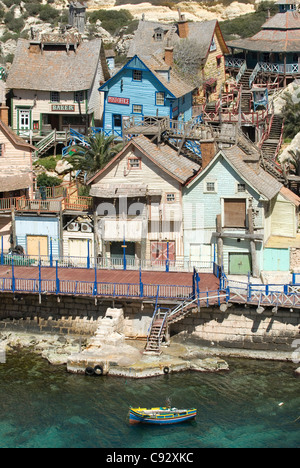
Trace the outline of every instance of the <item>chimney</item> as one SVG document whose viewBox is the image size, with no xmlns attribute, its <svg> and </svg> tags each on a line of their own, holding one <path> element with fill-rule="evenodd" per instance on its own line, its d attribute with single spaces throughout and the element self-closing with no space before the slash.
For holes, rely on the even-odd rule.
<svg viewBox="0 0 300 468">
<path fill-rule="evenodd" d="M 173 66 L 174 62 L 174 56 L 173 51 L 174 53 L 174 48 L 172 47 L 165 47 L 165 55 L 164 59 L 167 65 L 171 67 Z"/>
<path fill-rule="evenodd" d="M 185 16 L 180 14 L 180 19 L 178 23 L 178 31 L 180 39 L 184 39 L 188 37 L 189 33 L 189 26 Z"/>
<path fill-rule="evenodd" d="M 206 168 L 214 158 L 216 154 L 216 146 L 214 138 L 209 140 L 202 140 L 201 143 L 202 164 L 202 170 Z"/>
<path fill-rule="evenodd" d="M 9 120 L 8 115 L 9 107 L 8 107 L 3 104 L 2 104 L 0 108 L 0 119 L 2 122 L 8 126 L 9 124 Z"/>
</svg>

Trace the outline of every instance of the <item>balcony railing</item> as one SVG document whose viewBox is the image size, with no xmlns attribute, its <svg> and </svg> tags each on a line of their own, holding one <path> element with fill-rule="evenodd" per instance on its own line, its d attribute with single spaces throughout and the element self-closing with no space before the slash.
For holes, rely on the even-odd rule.
<svg viewBox="0 0 300 468">
<path fill-rule="evenodd" d="M 258 64 L 260 68 L 260 71 L 272 73 L 293 75 L 294 74 L 298 74 L 299 72 L 299 64 L 297 63 L 288 64 L 284 65 L 284 64 L 277 63 L 259 62 Z"/>
<path fill-rule="evenodd" d="M 24 212 L 36 212 L 43 213 L 47 212 L 52 213 L 58 213 L 62 210 L 63 211 L 91 211 L 93 206 L 93 197 L 77 197 L 48 199 L 44 200 L 38 199 L 27 199 L 24 197 L 20 198 L 8 198 L 0 199 L 0 212 L 9 212 L 13 210 Z"/>
</svg>

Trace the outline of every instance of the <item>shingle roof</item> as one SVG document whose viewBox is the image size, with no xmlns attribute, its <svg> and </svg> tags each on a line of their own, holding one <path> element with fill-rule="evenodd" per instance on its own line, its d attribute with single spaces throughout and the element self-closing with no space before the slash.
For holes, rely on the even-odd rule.
<svg viewBox="0 0 300 468">
<path fill-rule="evenodd" d="M 227 149 L 223 149 L 222 152 L 239 174 L 259 193 L 269 200 L 272 200 L 279 192 L 283 186 L 279 181 L 265 171 L 259 164 L 254 165 L 252 164 L 248 164 L 244 161 L 249 157 L 237 146 L 232 147 Z"/>
<path fill-rule="evenodd" d="M 108 163 L 106 167 L 93 176 L 88 182 L 89 185 L 93 182 L 117 160 L 124 154 L 132 144 L 136 147 L 157 166 L 181 183 L 184 184 L 200 170 L 200 165 L 190 160 L 184 156 L 180 155 L 167 144 L 162 144 L 158 146 L 142 135 L 140 135 L 132 139 L 120 153 Z"/>
<path fill-rule="evenodd" d="M 29 172 L 27 173 L 21 174 L 15 175 L 17 174 L 9 174 L 5 172 L 5 174 L 4 175 L 2 170 L 1 172 L 0 179 L 0 191 L 3 192 L 7 192 L 24 189 L 29 188 L 32 184 L 32 178 Z"/>
<path fill-rule="evenodd" d="M 228 46 L 247 50 L 263 52 L 300 52 L 300 13 L 293 11 L 289 11 L 285 13 L 279 13 L 269 20 L 263 25 L 262 30 L 251 38 L 230 41 L 226 42 Z"/>
<path fill-rule="evenodd" d="M 58 50 L 54 48 L 37 53 L 29 52 L 30 41 L 23 39 L 19 39 L 13 63 L 10 69 L 7 81 L 7 89 L 21 89 L 51 91 L 74 91 L 90 89 L 92 85 L 97 69 L 100 58 L 101 43 L 101 39 L 96 39 L 89 42 L 82 42 L 76 50 L 77 51 L 70 50 L 68 55 L 66 49 Z"/>
<path fill-rule="evenodd" d="M 161 81 L 166 88 L 177 98 L 185 95 L 193 91 L 195 87 L 193 87 L 186 82 L 181 79 L 170 67 L 166 67 L 166 63 L 161 59 L 152 55 L 150 59 L 144 60 L 143 61 L 148 68 L 149 68 L 159 81 Z M 170 72 L 170 81 L 167 81 L 159 75 L 159 70 L 167 70 L 166 69 Z"/>
<path fill-rule="evenodd" d="M 138 28 L 131 42 L 127 56 L 131 58 L 136 55 L 138 55 L 143 58 L 149 58 L 153 55 L 161 57 L 164 55 L 165 49 L 168 46 L 174 46 L 181 40 L 179 36 L 177 24 L 167 24 L 156 22 L 140 21 Z M 189 22 L 188 25 L 189 33 L 187 38 L 196 44 L 199 51 L 203 59 L 207 56 L 216 27 L 219 27 L 217 20 L 210 20 L 212 21 L 196 22 Z M 164 32 L 164 37 L 162 41 L 156 41 L 154 38 L 154 33 L 156 28 L 161 28 Z M 224 46 L 226 49 L 226 45 L 224 42 Z"/>
</svg>

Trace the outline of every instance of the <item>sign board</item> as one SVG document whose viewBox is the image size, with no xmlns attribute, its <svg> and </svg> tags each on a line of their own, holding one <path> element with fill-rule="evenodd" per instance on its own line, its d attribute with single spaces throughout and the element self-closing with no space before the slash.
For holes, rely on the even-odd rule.
<svg viewBox="0 0 300 468">
<path fill-rule="evenodd" d="M 56 112 L 60 111 L 69 112 L 75 112 L 75 105 L 69 105 L 53 104 L 52 107 L 52 111 L 56 111 Z"/>
<path fill-rule="evenodd" d="M 130 104 L 130 100 L 129 98 L 125 98 L 109 96 L 108 99 L 108 103 L 115 104 L 124 105 L 129 106 Z"/>
</svg>

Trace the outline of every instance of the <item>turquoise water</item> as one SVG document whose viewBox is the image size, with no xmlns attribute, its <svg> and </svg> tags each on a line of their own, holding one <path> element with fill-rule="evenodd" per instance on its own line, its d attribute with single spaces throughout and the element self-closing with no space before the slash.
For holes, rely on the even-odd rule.
<svg viewBox="0 0 300 468">
<path fill-rule="evenodd" d="M 57 368 L 49 365 L 43 360 L 30 353 L 13 353 L 7 357 L 7 364 L 0 364 L 0 399 L 1 403 L 0 426 L 0 448 L 205 448 L 258 448 L 263 447 L 296 448 L 300 446 L 300 415 L 300 379 L 293 376 L 294 365 L 275 363 L 237 360 L 229 361 L 231 371 L 223 374 L 201 374 L 194 372 L 170 375 L 146 380 L 136 380 L 108 377 L 91 378 L 68 374 L 64 368 Z M 152 426 L 130 426 L 127 421 L 128 406 L 161 406 L 169 396 L 173 405 L 180 407 L 198 407 L 199 415 L 196 421 L 170 427 Z"/>
</svg>

